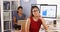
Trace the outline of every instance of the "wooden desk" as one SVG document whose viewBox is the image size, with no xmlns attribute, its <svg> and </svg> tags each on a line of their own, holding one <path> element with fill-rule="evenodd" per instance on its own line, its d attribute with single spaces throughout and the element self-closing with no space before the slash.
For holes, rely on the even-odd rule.
<svg viewBox="0 0 60 32">
<path fill-rule="evenodd" d="M 18 20 L 18 23 L 16 24 L 21 25 L 21 32 L 25 32 L 25 28 L 26 20 Z"/>
</svg>

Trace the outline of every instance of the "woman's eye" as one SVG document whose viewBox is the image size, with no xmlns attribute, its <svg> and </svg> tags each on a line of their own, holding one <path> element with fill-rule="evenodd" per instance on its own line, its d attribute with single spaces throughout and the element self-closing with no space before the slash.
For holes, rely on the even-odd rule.
<svg viewBox="0 0 60 32">
<path fill-rule="evenodd" d="M 35 10 L 34 12 L 36 12 Z"/>
</svg>

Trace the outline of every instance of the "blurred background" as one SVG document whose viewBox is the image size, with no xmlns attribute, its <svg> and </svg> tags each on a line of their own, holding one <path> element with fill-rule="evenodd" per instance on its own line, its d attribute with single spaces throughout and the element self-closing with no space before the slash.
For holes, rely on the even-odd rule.
<svg viewBox="0 0 60 32">
<path fill-rule="evenodd" d="M 60 32 L 60 25 L 59 27 L 60 23 L 60 0 L 1 0 L 0 3 L 0 32 L 16 32 L 13 28 L 13 23 L 12 19 L 13 15 L 15 15 L 17 11 L 17 8 L 20 6 L 24 7 L 23 8 L 23 12 L 26 16 L 26 20 L 30 15 L 31 6 L 38 6 L 39 7 L 41 16 L 46 20 L 46 23 L 49 27 L 49 31 L 54 32 Z M 43 26 L 42 26 L 40 31 L 38 32 L 45 32 Z M 50 9 L 50 10 L 49 11 L 49 9 Z M 23 22 L 22 21 L 22 23 L 23 23 Z"/>
</svg>

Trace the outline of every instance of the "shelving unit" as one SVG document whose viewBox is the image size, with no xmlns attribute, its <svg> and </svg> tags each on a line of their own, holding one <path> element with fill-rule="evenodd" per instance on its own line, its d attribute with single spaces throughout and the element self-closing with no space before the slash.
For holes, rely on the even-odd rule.
<svg viewBox="0 0 60 32">
<path fill-rule="evenodd" d="M 0 3 L 0 32 L 1 32 L 1 1 Z"/>
<path fill-rule="evenodd" d="M 12 11 L 17 11 L 17 7 L 20 6 L 20 0 L 2 0 L 1 3 L 1 13 L 2 11 L 1 16 L 1 22 L 2 32 L 12 32 Z"/>
</svg>

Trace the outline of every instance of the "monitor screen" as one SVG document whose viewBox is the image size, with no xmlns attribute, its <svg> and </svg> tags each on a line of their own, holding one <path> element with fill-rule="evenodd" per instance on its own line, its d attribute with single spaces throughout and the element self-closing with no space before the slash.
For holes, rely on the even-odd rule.
<svg viewBox="0 0 60 32">
<path fill-rule="evenodd" d="M 57 16 L 57 5 L 41 5 L 40 9 L 40 13 L 42 17 L 47 18 L 56 18 Z"/>
</svg>

